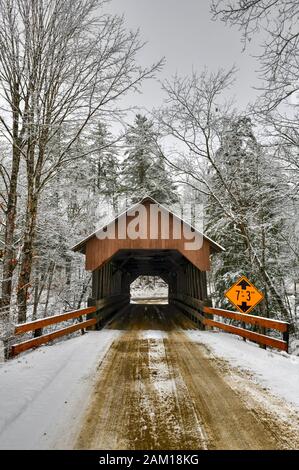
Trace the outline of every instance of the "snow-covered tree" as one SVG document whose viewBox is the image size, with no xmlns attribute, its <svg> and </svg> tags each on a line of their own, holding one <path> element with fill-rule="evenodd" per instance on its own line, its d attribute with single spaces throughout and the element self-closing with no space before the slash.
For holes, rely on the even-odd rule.
<svg viewBox="0 0 299 470">
<path fill-rule="evenodd" d="M 150 196 L 162 203 L 171 203 L 177 200 L 177 196 L 169 173 L 166 169 L 164 160 L 157 146 L 158 134 L 154 128 L 153 122 L 141 114 L 137 114 L 135 120 L 134 125 L 130 126 L 126 135 L 126 146 L 127 148 L 122 166 L 122 189 L 130 202 L 137 202 L 145 196 Z"/>
<path fill-rule="evenodd" d="M 229 123 L 221 139 L 221 144 L 216 154 L 216 161 L 226 185 L 230 187 L 230 195 L 222 191 L 222 183 L 217 173 L 211 168 L 210 175 L 211 191 L 220 199 L 232 216 L 228 217 L 217 203 L 215 197 L 210 197 L 207 212 L 207 228 L 212 237 L 226 248 L 226 252 L 222 253 L 215 265 L 214 272 L 216 299 L 218 305 L 226 305 L 225 299 L 222 294 L 240 275 L 245 274 L 265 293 L 265 303 L 260 306 L 261 314 L 277 317 L 282 313 L 277 297 L 273 295 L 264 275 L 265 271 L 274 281 L 282 299 L 284 295 L 284 280 L 287 270 L 285 255 L 285 244 L 281 236 L 285 229 L 283 208 L 284 204 L 284 195 L 287 189 L 286 181 L 281 176 L 279 169 L 269 154 L 256 139 L 250 119 L 245 117 L 240 117 Z"/>
<path fill-rule="evenodd" d="M 108 14 L 103 10 L 106 2 L 102 0 L 28 0 L 12 1 L 0 0 L 0 90 L 5 110 L 0 117 L 1 131 L 10 144 L 11 161 L 4 177 L 7 184 L 3 264 L 2 303 L 9 308 L 12 294 L 15 252 L 15 231 L 18 202 L 18 181 L 21 162 L 25 164 L 26 186 L 26 200 L 23 236 L 20 245 L 20 268 L 18 272 L 17 297 L 20 321 L 26 321 L 27 298 L 30 285 L 38 212 L 42 192 L 52 178 L 71 162 L 74 156 L 74 146 L 91 123 L 99 114 L 107 116 L 117 110 L 113 104 L 120 96 L 132 89 L 136 89 L 144 78 L 152 76 L 161 64 L 156 64 L 148 68 L 142 68 L 136 65 L 136 55 L 142 46 L 138 33 L 126 31 L 123 17 Z M 63 146 L 59 148 L 55 144 L 57 135 L 63 126 L 68 126 Z"/>
<path fill-rule="evenodd" d="M 94 142 L 95 149 L 93 157 L 95 161 L 94 164 L 95 168 L 94 177 L 95 193 L 99 193 L 106 197 L 109 203 L 111 203 L 115 214 L 118 212 L 118 199 L 120 191 L 119 187 L 120 179 L 120 165 L 117 146 L 113 142 L 112 134 L 108 131 L 107 126 L 100 122 L 98 122 L 94 131 L 94 135 L 92 139 Z"/>
<path fill-rule="evenodd" d="M 271 272 L 271 257 L 277 258 L 276 251 L 272 252 L 273 244 L 268 251 L 259 249 L 260 243 L 255 244 L 258 233 L 260 238 L 267 234 L 270 226 L 274 237 L 275 230 L 281 236 L 276 214 L 267 214 L 267 206 L 259 205 L 253 209 L 250 205 L 261 199 L 271 203 L 270 212 L 276 208 L 269 197 L 281 199 L 285 194 L 285 188 L 280 188 L 280 166 L 275 175 L 275 165 L 269 157 L 267 161 L 262 159 L 261 148 L 256 142 L 247 120 L 239 120 L 238 127 L 239 134 L 234 142 L 234 135 L 227 134 L 230 124 L 237 120 L 229 102 L 223 100 L 223 92 L 233 83 L 234 69 L 228 71 L 220 70 L 212 74 L 205 71 L 199 75 L 195 73 L 190 77 L 183 78 L 177 77 L 171 82 L 165 82 L 164 89 L 167 94 L 167 105 L 158 116 L 165 133 L 176 139 L 185 147 L 186 151 L 179 150 L 175 159 L 166 157 L 168 162 L 181 177 L 185 176 L 186 183 L 194 187 L 210 200 L 221 213 L 221 217 L 215 212 L 215 224 L 219 219 L 219 230 L 223 230 L 221 223 L 233 230 L 233 239 L 228 238 L 229 252 L 233 257 L 231 245 L 238 244 L 239 250 L 245 250 L 244 255 L 254 266 L 251 272 L 257 272 L 264 285 L 266 285 L 277 308 L 274 312 L 286 319 L 290 319 L 290 309 L 285 297 L 285 290 L 281 288 L 281 279 L 274 268 Z M 269 178 L 261 180 L 259 185 L 255 183 L 263 175 L 269 174 Z M 247 155 L 243 156 L 243 145 L 248 146 Z M 226 281 L 225 288 L 218 295 L 223 295 L 230 283 Z M 216 150 L 226 145 L 230 148 L 223 151 Z M 227 264 L 226 275 L 230 276 L 229 266 Z M 227 163 L 223 164 L 222 154 L 227 159 Z M 231 146 L 238 149 L 231 154 Z M 267 263 L 262 256 L 267 254 Z M 252 230 L 255 222 L 257 224 L 256 229 Z M 216 240 L 218 232 L 214 229 Z M 232 273 L 236 274 L 234 264 Z M 231 238 L 231 230 L 227 236 Z M 248 156 L 249 162 L 244 162 Z M 262 229 L 258 228 L 261 223 Z M 236 127 L 232 132 L 236 132 Z"/>
</svg>

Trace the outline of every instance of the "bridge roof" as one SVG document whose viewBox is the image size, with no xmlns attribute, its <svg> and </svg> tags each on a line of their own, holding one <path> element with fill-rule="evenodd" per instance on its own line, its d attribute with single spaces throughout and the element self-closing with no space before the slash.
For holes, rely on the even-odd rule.
<svg viewBox="0 0 299 470">
<path fill-rule="evenodd" d="M 161 211 L 165 211 L 172 215 L 175 218 L 191 229 L 196 233 L 200 235 L 209 243 L 211 247 L 213 252 L 220 252 L 226 250 L 222 246 L 207 236 L 202 233 L 197 229 L 187 222 L 175 214 L 163 205 L 150 196 L 146 196 L 140 201 L 124 211 L 119 214 L 113 219 L 109 222 L 93 232 L 89 235 L 80 241 L 70 249 L 77 252 L 85 253 L 85 247 L 88 241 L 95 237 L 99 234 L 105 230 L 112 224 L 116 222 L 119 218 L 123 216 L 127 213 L 136 210 L 138 206 L 142 205 L 146 203 L 156 204 Z"/>
</svg>

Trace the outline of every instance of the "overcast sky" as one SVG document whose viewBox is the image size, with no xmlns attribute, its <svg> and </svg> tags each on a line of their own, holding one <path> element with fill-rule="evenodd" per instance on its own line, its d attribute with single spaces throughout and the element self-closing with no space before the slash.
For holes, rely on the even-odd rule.
<svg viewBox="0 0 299 470">
<path fill-rule="evenodd" d="M 259 64 L 250 54 L 258 52 L 254 50 L 242 52 L 241 35 L 237 28 L 231 28 L 220 21 L 213 21 L 211 17 L 209 0 L 111 0 L 108 10 L 113 13 L 124 14 L 128 28 L 133 29 L 140 28 L 141 37 L 148 43 L 140 54 L 139 59 L 142 65 L 149 64 L 165 56 L 166 62 L 162 72 L 158 76 L 159 80 L 172 77 L 176 72 L 181 75 L 187 75 L 191 73 L 192 69 L 200 72 L 206 65 L 209 70 L 215 70 L 219 67 L 229 67 L 234 64 L 239 68 L 236 85 L 231 90 L 231 94 L 235 97 L 237 108 L 245 108 L 248 102 L 254 99 L 256 92 L 251 87 L 258 84 L 256 70 Z M 124 101 L 126 106 L 132 104 L 149 109 L 160 106 L 164 97 L 159 83 L 151 80 L 144 84 L 141 95 L 127 97 Z"/>
</svg>

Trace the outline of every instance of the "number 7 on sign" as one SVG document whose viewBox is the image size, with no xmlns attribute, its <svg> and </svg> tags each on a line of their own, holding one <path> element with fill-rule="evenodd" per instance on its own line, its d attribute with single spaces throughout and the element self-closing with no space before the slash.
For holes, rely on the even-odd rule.
<svg viewBox="0 0 299 470">
<path fill-rule="evenodd" d="M 249 313 L 265 296 L 243 275 L 238 281 L 225 292 L 225 295 L 230 302 L 242 313 Z"/>
</svg>

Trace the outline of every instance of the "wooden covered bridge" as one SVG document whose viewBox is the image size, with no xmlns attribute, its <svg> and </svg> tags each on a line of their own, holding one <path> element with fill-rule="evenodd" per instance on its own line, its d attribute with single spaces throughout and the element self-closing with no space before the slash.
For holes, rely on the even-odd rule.
<svg viewBox="0 0 299 470">
<path fill-rule="evenodd" d="M 208 297 L 206 272 L 210 270 L 210 255 L 225 250 L 220 245 L 201 233 L 182 219 L 150 197 L 146 197 L 140 202 L 124 212 L 105 226 L 85 238 L 72 249 L 85 255 L 86 270 L 92 271 L 92 294 L 87 308 L 41 319 L 16 326 L 15 333 L 19 335 L 32 331 L 38 332 L 38 336 L 13 345 L 10 354 L 14 355 L 80 329 L 89 328 L 101 329 L 110 317 L 129 308 L 130 302 L 130 284 L 141 275 L 160 276 L 168 285 L 168 301 L 171 314 L 171 305 L 185 314 L 200 328 L 217 328 L 256 342 L 265 347 L 269 346 L 287 351 L 289 325 L 285 322 L 211 307 Z M 56 323 L 74 319 L 80 322 L 42 335 L 42 329 Z M 283 337 L 269 335 L 269 330 L 277 330 Z M 219 317 L 226 318 L 225 322 L 220 321 Z"/>
<path fill-rule="evenodd" d="M 105 317 L 130 302 L 130 284 L 141 275 L 160 276 L 169 286 L 169 303 L 185 304 L 201 308 L 208 302 L 206 273 L 210 268 L 210 254 L 224 250 L 221 246 L 199 232 L 153 199 L 148 197 L 123 213 L 103 228 L 93 233 L 75 246 L 74 250 L 85 254 L 86 260 L 86 269 L 92 271 L 92 297 L 89 304 L 96 306 L 97 310 L 98 323 L 101 324 Z"/>
</svg>

